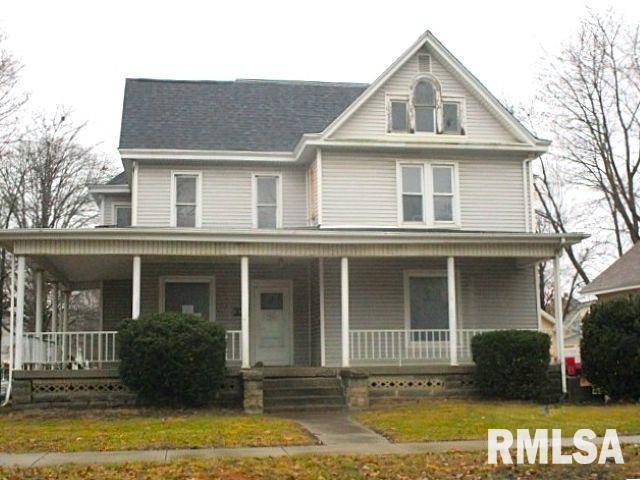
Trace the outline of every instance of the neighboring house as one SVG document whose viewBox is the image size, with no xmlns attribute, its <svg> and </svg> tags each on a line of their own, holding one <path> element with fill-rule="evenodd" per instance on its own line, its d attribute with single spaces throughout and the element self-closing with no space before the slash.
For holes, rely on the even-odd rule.
<svg viewBox="0 0 640 480">
<path fill-rule="evenodd" d="M 640 294 L 640 242 L 637 243 L 598 276 L 594 280 L 581 290 L 581 294 L 595 295 L 599 301 L 604 301 L 623 296 L 627 297 Z"/>
<path fill-rule="evenodd" d="M 126 80 L 119 149 L 125 171 L 104 185 L 93 185 L 90 191 L 101 207 L 103 228 L 72 230 L 13 230 L 0 232 L 0 242 L 29 264 L 44 271 L 46 281 L 62 282 L 64 289 L 102 289 L 102 330 L 111 332 L 122 318 L 160 311 L 194 313 L 225 325 L 228 339 L 227 363 L 245 368 L 260 365 L 330 367 L 450 364 L 470 363 L 470 338 L 479 332 L 503 328 L 538 329 L 536 265 L 584 236 L 534 233 L 531 161 L 546 152 L 550 142 L 535 137 L 428 31 L 371 84 L 252 80 L 220 81 Z M 106 332 L 102 352 L 112 352 Z"/>
<path fill-rule="evenodd" d="M 582 336 L 582 322 L 594 301 L 588 301 L 583 302 L 576 300 L 572 300 L 566 314 L 563 319 L 564 337 L 564 358 L 571 357 L 575 358 L 577 362 L 580 362 L 580 343 Z M 548 334 L 551 339 L 551 346 L 550 351 L 552 359 L 552 363 L 558 363 L 557 352 L 557 338 L 555 317 L 551 314 L 541 309 L 540 322 L 540 330 Z"/>
</svg>

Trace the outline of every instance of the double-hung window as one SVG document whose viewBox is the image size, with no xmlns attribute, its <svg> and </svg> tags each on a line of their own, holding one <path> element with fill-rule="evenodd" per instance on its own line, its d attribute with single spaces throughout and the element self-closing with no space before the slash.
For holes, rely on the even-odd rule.
<svg viewBox="0 0 640 480">
<path fill-rule="evenodd" d="M 422 162 L 418 163 L 398 163 L 398 216 L 400 225 L 415 227 L 435 227 L 442 226 L 447 227 L 458 226 L 459 221 L 457 207 L 459 200 L 457 196 L 457 187 L 456 168 L 454 164 Z"/>
<path fill-rule="evenodd" d="M 407 329 L 412 331 L 411 340 L 416 341 L 448 341 L 448 334 L 447 330 L 449 325 L 448 312 L 448 290 L 446 272 L 432 271 L 405 271 L 405 324 Z"/>
<path fill-rule="evenodd" d="M 254 227 L 264 229 L 273 229 L 281 227 L 281 175 L 257 174 L 253 176 L 254 202 Z"/>
<path fill-rule="evenodd" d="M 449 165 L 432 165 L 433 189 L 433 214 L 435 222 L 454 222 L 454 167 Z"/>
<path fill-rule="evenodd" d="M 171 193 L 172 199 L 171 222 L 172 226 L 181 227 L 201 227 L 201 173 L 197 172 L 173 172 L 172 177 L 172 188 Z"/>
<path fill-rule="evenodd" d="M 127 227 L 131 226 L 131 204 L 118 204 L 114 205 L 114 209 L 113 220 L 116 227 Z"/>
<path fill-rule="evenodd" d="M 389 117 L 388 119 L 389 131 L 395 133 L 406 133 L 410 132 L 409 102 L 408 96 L 393 95 L 388 97 L 388 109 Z"/>
<path fill-rule="evenodd" d="M 425 218 L 424 213 L 424 166 L 419 164 L 403 164 L 400 166 L 401 172 L 402 194 L 402 216 L 403 222 L 407 223 L 424 222 Z"/>
</svg>

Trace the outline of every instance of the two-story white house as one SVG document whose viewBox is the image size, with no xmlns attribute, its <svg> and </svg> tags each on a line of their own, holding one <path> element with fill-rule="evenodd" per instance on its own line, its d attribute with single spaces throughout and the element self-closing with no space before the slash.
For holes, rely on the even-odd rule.
<svg viewBox="0 0 640 480">
<path fill-rule="evenodd" d="M 147 313 L 169 311 L 196 313 L 227 328 L 227 363 L 246 369 L 258 366 L 319 367 L 454 365 L 470 363 L 470 337 L 486 329 L 538 329 L 537 262 L 557 257 L 564 246 L 581 241 L 581 234 L 551 235 L 534 233 L 531 162 L 546 151 L 550 143 L 534 136 L 428 31 L 370 84 L 251 80 L 209 81 L 126 80 L 119 150 L 125 171 L 106 184 L 89 187 L 101 210 L 101 227 L 89 229 L 3 231 L 0 239 L 17 257 L 17 329 L 23 328 L 25 263 L 37 270 L 36 281 L 56 283 L 55 330 L 63 333 L 66 291 L 99 287 L 102 297 L 102 331 L 92 333 L 80 352 L 87 363 L 118 360 L 114 341 L 119 320 Z M 26 343 L 20 348 L 16 368 L 47 362 L 33 357 Z M 42 306 L 36 309 L 36 334 L 42 335 Z"/>
</svg>

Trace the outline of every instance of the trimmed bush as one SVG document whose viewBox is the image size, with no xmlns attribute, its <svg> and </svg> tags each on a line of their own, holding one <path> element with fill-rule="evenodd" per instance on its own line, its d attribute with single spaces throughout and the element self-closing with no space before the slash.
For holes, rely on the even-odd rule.
<svg viewBox="0 0 640 480">
<path fill-rule="evenodd" d="M 213 400 L 224 379 L 225 373 L 225 358 L 226 336 L 222 326 L 197 316 L 172 313 L 144 315 L 135 320 L 125 320 L 120 326 L 118 337 L 120 358 L 119 371 L 123 382 L 136 393 L 141 401 L 145 403 L 175 407 L 180 406 L 205 406 Z"/>
<path fill-rule="evenodd" d="M 581 343 L 581 359 L 584 374 L 591 383 L 613 399 L 640 400 L 640 295 L 630 299 L 622 298 L 594 305 L 583 321 L 583 337 Z"/>
<path fill-rule="evenodd" d="M 548 386 L 548 371 L 550 360 L 550 338 L 547 334 L 533 331 L 510 330 L 481 333 L 473 337 L 471 346 L 474 361 L 476 365 L 474 376 L 474 383 L 476 388 L 481 395 L 495 398 L 528 400 L 542 398 Z"/>
</svg>

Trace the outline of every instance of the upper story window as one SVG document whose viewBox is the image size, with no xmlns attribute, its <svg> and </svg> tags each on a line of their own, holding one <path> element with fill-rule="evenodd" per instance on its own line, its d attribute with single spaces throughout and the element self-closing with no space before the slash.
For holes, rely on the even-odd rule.
<svg viewBox="0 0 640 480">
<path fill-rule="evenodd" d="M 463 135 L 464 97 L 452 96 L 443 97 L 440 84 L 430 73 L 422 73 L 414 82 L 409 93 L 388 93 L 386 97 L 387 101 L 387 132 L 392 133 Z"/>
<path fill-rule="evenodd" d="M 457 170 L 455 164 L 422 162 L 398 163 L 398 215 L 401 225 L 418 227 L 459 226 L 459 215 L 457 209 L 458 202 L 457 193 Z"/>
<path fill-rule="evenodd" d="M 131 204 L 116 204 L 114 206 L 113 217 L 114 223 L 116 227 L 127 227 L 131 226 Z"/>
<path fill-rule="evenodd" d="M 424 222 L 424 186 L 423 173 L 424 167 L 421 165 L 406 164 L 401 166 L 402 192 L 402 214 L 403 222 Z"/>
<path fill-rule="evenodd" d="M 281 201 L 281 175 L 257 174 L 253 174 L 253 180 L 254 214 L 254 228 L 271 229 L 279 228 L 282 226 Z"/>
<path fill-rule="evenodd" d="M 423 132 L 436 133 L 436 123 L 437 91 L 434 83 L 430 80 L 423 78 L 418 81 L 414 88 L 412 100 L 414 111 L 415 132 Z"/>
<path fill-rule="evenodd" d="M 171 226 L 184 227 L 201 227 L 201 190 L 202 176 L 200 172 L 172 172 L 172 185 L 171 196 L 172 200 L 171 221 Z"/>
</svg>

